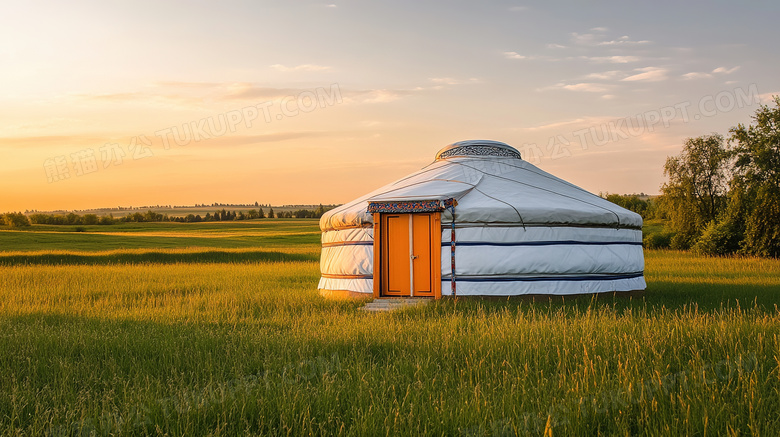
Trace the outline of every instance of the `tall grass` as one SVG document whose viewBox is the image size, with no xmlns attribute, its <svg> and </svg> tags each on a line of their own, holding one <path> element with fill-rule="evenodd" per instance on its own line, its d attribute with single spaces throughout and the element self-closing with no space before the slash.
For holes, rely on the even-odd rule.
<svg viewBox="0 0 780 437">
<path fill-rule="evenodd" d="M 537 302 L 450 300 L 388 314 L 371 314 L 356 310 L 359 303 L 327 301 L 317 295 L 317 257 L 296 260 L 288 258 L 162 261 L 113 258 L 111 254 L 94 255 L 111 262 L 7 262 L 0 267 L 0 434 L 45 435 L 115 434 L 226 435 L 384 435 L 388 434 L 483 435 L 780 435 L 780 322 L 777 262 L 754 259 L 708 259 L 677 252 L 648 252 L 646 269 L 649 286 L 644 298 L 625 299 L 606 296 Z M 293 244 L 277 253 L 313 256 Z M 181 255 L 204 253 L 202 249 L 187 249 Z"/>
</svg>

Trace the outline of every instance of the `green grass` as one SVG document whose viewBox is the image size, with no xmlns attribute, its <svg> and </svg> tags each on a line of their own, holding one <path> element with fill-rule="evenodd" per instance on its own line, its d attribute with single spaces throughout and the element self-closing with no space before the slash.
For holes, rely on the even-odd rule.
<svg viewBox="0 0 780 437">
<path fill-rule="evenodd" d="M 316 223 L 292 220 L 249 227 L 165 224 L 166 228 L 145 224 L 111 235 L 77 234 L 71 244 L 92 237 L 139 239 L 200 238 L 220 241 L 221 246 L 169 248 L 129 246 L 107 250 L 100 238 L 87 241 L 92 250 L 48 249 L 47 240 L 63 234 L 37 232 L 41 246 L 5 248 L 7 232 L 0 235 L 5 252 L 0 255 L 0 435 L 205 435 L 387 435 L 780 435 L 780 261 L 749 258 L 704 258 L 681 252 L 655 251 L 646 252 L 647 291 L 642 298 L 588 297 L 548 301 L 443 300 L 424 307 L 387 314 L 364 314 L 357 303 L 324 300 L 317 294 L 318 258 Z M 256 247 L 228 246 L 245 238 L 255 240 Z"/>
<path fill-rule="evenodd" d="M 643 229 L 643 237 L 651 234 L 661 233 L 663 231 L 666 221 L 661 219 L 648 219 L 644 220 Z"/>
<path fill-rule="evenodd" d="M 156 249 L 201 248 L 283 248 L 304 246 L 313 248 L 319 245 L 320 237 L 317 219 L 274 219 L 231 222 L 185 223 L 132 223 L 102 226 L 71 226 L 35 225 L 28 227 L 11 229 L 5 226 L 0 226 L 0 256 L 5 252 L 54 250 L 73 251 L 99 251 L 146 248 Z"/>
</svg>

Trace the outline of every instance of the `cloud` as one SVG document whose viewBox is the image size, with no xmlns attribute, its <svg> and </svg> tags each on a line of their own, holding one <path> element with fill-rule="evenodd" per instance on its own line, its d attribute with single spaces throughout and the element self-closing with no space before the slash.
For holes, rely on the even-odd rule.
<svg viewBox="0 0 780 437">
<path fill-rule="evenodd" d="M 552 90 L 561 89 L 570 91 L 585 92 L 604 92 L 608 90 L 607 86 L 600 84 L 584 82 L 580 83 L 571 84 L 559 83 L 552 86 L 540 89 L 541 91 L 548 90 Z"/>
<path fill-rule="evenodd" d="M 724 67 L 720 67 L 716 68 L 712 71 L 712 73 L 717 74 L 730 74 L 740 69 L 742 67 L 738 66 L 735 66 L 734 68 L 728 69 Z"/>
<path fill-rule="evenodd" d="M 88 135 L 54 135 L 52 136 L 29 136 L 7 137 L 0 137 L 0 147 L 9 148 L 51 147 L 59 147 L 66 146 L 83 147 L 103 145 L 108 142 L 117 142 L 119 138 L 111 137 L 104 137 Z"/>
<path fill-rule="evenodd" d="M 335 4 L 327 4 L 326 7 L 331 8 L 336 8 L 339 7 Z"/>
<path fill-rule="evenodd" d="M 209 82 L 174 82 L 155 82 L 152 86 L 153 90 L 113 93 L 91 94 L 82 94 L 75 96 L 82 99 L 116 103 L 127 103 L 132 102 L 166 104 L 174 104 L 186 106 L 200 105 L 208 102 L 258 99 L 265 100 L 280 99 L 287 96 L 295 96 L 308 89 L 298 88 L 287 88 L 259 87 L 252 83 L 240 82 L 213 83 Z"/>
<path fill-rule="evenodd" d="M 566 46 L 559 44 L 555 43 L 551 43 L 546 45 L 546 48 L 551 49 L 562 49 L 566 48 Z"/>
<path fill-rule="evenodd" d="M 281 64 L 275 64 L 270 66 L 270 67 L 283 72 L 309 71 L 322 71 L 329 70 L 331 67 L 312 64 L 303 64 L 291 67 L 286 66 Z"/>
<path fill-rule="evenodd" d="M 439 77 L 435 78 L 429 78 L 432 82 L 443 85 L 453 85 L 472 84 L 481 83 L 481 80 L 477 78 L 459 79 L 454 78 L 450 77 Z"/>
<path fill-rule="evenodd" d="M 631 40 L 629 36 L 624 35 L 617 39 L 609 40 L 603 38 L 603 36 L 591 33 L 580 34 L 575 32 L 576 33 L 571 33 L 571 39 L 574 44 L 586 46 L 625 46 L 651 44 L 651 41 L 647 40 Z M 602 27 L 600 28 L 594 28 L 590 30 L 603 33 L 607 31 L 607 29 Z"/>
<path fill-rule="evenodd" d="M 345 103 L 359 104 L 364 103 L 383 103 L 395 101 L 400 99 L 423 91 L 423 89 L 409 90 L 377 89 L 373 89 L 371 90 L 342 90 L 342 96 Z"/>
<path fill-rule="evenodd" d="M 394 101 L 420 92 L 426 90 L 425 88 L 409 89 L 372 89 L 360 90 L 340 88 L 340 92 L 344 102 L 353 104 L 366 103 L 378 103 Z M 283 88 L 261 87 L 246 83 L 245 87 L 230 94 L 224 97 L 225 100 L 248 100 L 252 101 L 265 100 L 276 100 L 291 96 L 296 96 L 304 92 L 313 90 L 306 88 Z"/>
<path fill-rule="evenodd" d="M 197 82 L 175 81 L 158 81 L 153 84 L 154 86 L 165 87 L 194 88 L 192 89 L 204 89 L 218 87 L 224 84 L 213 82 Z"/>
<path fill-rule="evenodd" d="M 633 71 L 641 72 L 622 79 L 622 81 L 633 81 L 652 82 L 665 80 L 669 77 L 667 77 L 668 70 L 664 68 L 654 67 L 646 67 L 642 68 L 638 68 Z"/>
<path fill-rule="evenodd" d="M 640 58 L 636 56 L 616 55 L 611 56 L 595 57 L 581 57 L 592 62 L 601 63 L 627 63 L 636 62 L 640 61 Z"/>
<path fill-rule="evenodd" d="M 595 92 L 603 92 L 608 89 L 602 85 L 597 84 L 593 83 L 589 83 L 583 82 L 584 83 L 571 84 L 565 85 L 561 88 L 572 91 Z"/>
<path fill-rule="evenodd" d="M 609 70 L 611 71 L 599 72 L 591 73 L 585 76 L 586 79 L 607 80 L 612 80 L 623 74 L 623 72 L 616 70 Z"/>
<path fill-rule="evenodd" d="M 527 59 L 527 57 L 523 55 L 517 54 L 519 53 L 512 51 L 508 51 L 510 52 L 503 52 L 504 57 L 507 59 L 512 59 L 516 60 Z"/>
<path fill-rule="evenodd" d="M 596 35 L 588 33 L 586 34 L 580 34 L 575 32 L 571 34 L 571 39 L 574 44 L 579 45 L 597 45 L 598 41 L 597 40 L 598 37 Z"/>
<path fill-rule="evenodd" d="M 250 104 L 254 105 L 263 102 L 279 101 L 285 98 L 295 98 L 303 93 L 319 92 L 314 88 L 283 88 L 259 86 L 253 83 L 245 82 L 217 83 L 191 83 L 165 82 L 154 84 L 156 88 L 150 91 L 127 92 L 108 94 L 88 94 L 75 96 L 81 99 L 104 101 L 115 103 L 124 103 L 135 102 L 157 104 L 176 104 L 189 109 L 197 105 L 201 106 L 218 102 L 237 105 L 238 110 L 243 105 Z M 479 79 L 434 78 L 433 81 L 439 85 L 409 89 L 355 89 L 338 87 L 344 103 L 377 103 L 394 101 L 409 96 L 439 89 L 446 85 L 480 83 Z"/>
<path fill-rule="evenodd" d="M 238 147 L 262 143 L 269 143 L 285 141 L 303 138 L 324 137 L 334 135 L 334 132 L 306 131 L 282 132 L 253 135 L 230 135 L 220 136 L 201 141 L 191 141 L 187 146 L 201 146 L 212 147 L 217 146 Z"/>
<path fill-rule="evenodd" d="M 606 95 L 602 95 L 602 99 L 609 100 L 616 98 L 616 96 L 611 94 L 604 94 Z"/>
<path fill-rule="evenodd" d="M 272 100 L 281 99 L 288 96 L 295 96 L 307 90 L 302 88 L 285 88 L 265 87 L 257 86 L 251 83 L 240 83 L 233 86 L 225 90 L 220 100 Z"/>
<path fill-rule="evenodd" d="M 703 79 L 712 78 L 712 75 L 708 73 L 696 72 L 688 72 L 690 73 L 683 74 L 682 77 L 687 80 Z"/>
<path fill-rule="evenodd" d="M 647 40 L 642 40 L 636 41 L 630 40 L 628 36 L 623 36 L 616 40 L 612 40 L 602 41 L 597 44 L 603 46 L 631 45 L 651 44 L 651 41 Z"/>
<path fill-rule="evenodd" d="M 740 66 L 735 66 L 734 68 L 728 69 L 724 67 L 718 67 L 713 69 L 711 73 L 699 72 L 690 72 L 683 75 L 682 76 L 685 80 L 704 79 L 708 79 L 713 77 L 713 75 L 723 74 L 728 75 L 740 69 Z"/>
<path fill-rule="evenodd" d="M 609 117 L 582 117 L 579 118 L 553 122 L 541 125 L 521 128 L 512 128 L 509 130 L 518 131 L 532 131 L 555 130 L 560 130 L 566 127 L 570 127 L 570 129 L 575 130 L 574 127 L 585 125 L 598 125 L 613 119 Z"/>
</svg>

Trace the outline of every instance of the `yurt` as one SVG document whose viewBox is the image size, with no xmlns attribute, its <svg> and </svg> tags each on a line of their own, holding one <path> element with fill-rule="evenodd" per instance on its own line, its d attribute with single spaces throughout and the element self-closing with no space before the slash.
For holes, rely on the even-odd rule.
<svg viewBox="0 0 780 437">
<path fill-rule="evenodd" d="M 643 275 L 642 217 L 550 174 L 523 160 L 516 149 L 502 142 L 480 140 L 458 142 L 440 149 L 431 165 L 328 212 L 321 219 L 322 241 L 320 293 L 330 297 L 403 297 L 561 295 L 643 290 L 646 286 Z"/>
</svg>

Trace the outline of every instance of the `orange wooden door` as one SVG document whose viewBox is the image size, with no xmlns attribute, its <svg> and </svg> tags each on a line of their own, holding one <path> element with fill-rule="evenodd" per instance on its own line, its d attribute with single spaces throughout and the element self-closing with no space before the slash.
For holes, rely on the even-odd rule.
<svg viewBox="0 0 780 437">
<path fill-rule="evenodd" d="M 435 255 L 432 251 L 432 237 L 431 230 L 434 224 L 432 214 L 383 214 L 381 221 L 382 264 L 381 279 L 382 295 L 393 296 L 434 296 L 434 280 L 432 272 L 432 263 Z"/>
</svg>

